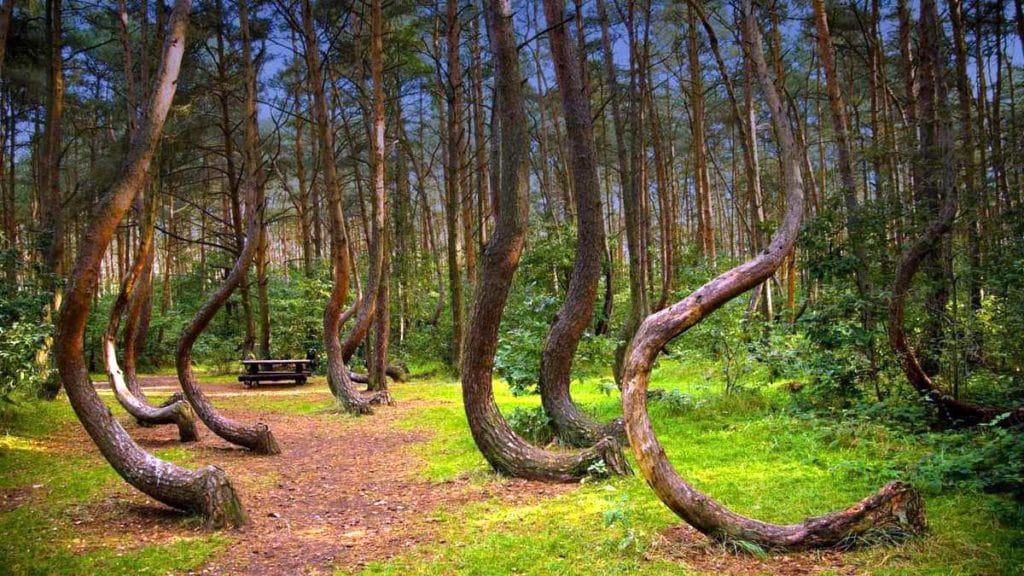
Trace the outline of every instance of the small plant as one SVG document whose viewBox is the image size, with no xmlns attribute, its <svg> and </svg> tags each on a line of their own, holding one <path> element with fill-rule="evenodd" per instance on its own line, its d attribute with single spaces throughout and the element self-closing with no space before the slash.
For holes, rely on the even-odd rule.
<svg viewBox="0 0 1024 576">
<path fill-rule="evenodd" d="M 606 462 L 602 459 L 594 462 L 588 466 L 587 472 L 589 477 L 594 478 L 607 478 L 609 474 Z"/>
<path fill-rule="evenodd" d="M 610 379 L 602 379 L 598 384 L 598 390 L 606 396 L 611 396 L 613 392 L 617 391 L 617 387 L 614 381 Z"/>
<path fill-rule="evenodd" d="M 604 511 L 603 516 L 603 522 L 605 527 L 610 529 L 615 526 L 621 527 L 621 532 L 613 542 L 617 550 L 624 551 L 631 549 L 635 552 L 640 552 L 641 548 L 639 535 L 633 524 L 633 520 L 631 515 L 628 511 L 628 497 L 623 494 L 612 507 Z"/>
<path fill-rule="evenodd" d="M 555 432 L 550 419 L 541 407 L 527 408 L 516 407 L 507 418 L 507 420 L 511 428 L 520 436 L 537 445 L 544 445 L 549 443 L 555 438 Z"/>
<path fill-rule="evenodd" d="M 669 414 L 673 416 L 679 416 L 703 405 L 704 401 L 697 399 L 692 395 L 683 392 L 678 389 L 670 389 L 654 397 L 658 403 L 662 405 Z"/>
</svg>

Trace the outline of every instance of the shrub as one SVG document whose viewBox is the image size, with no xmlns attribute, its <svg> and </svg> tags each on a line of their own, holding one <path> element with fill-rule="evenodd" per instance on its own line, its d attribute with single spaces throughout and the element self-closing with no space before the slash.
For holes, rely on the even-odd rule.
<svg viewBox="0 0 1024 576">
<path fill-rule="evenodd" d="M 0 397 L 7 399 L 15 392 L 23 392 L 35 389 L 39 385 L 40 371 L 35 360 L 35 355 L 42 345 L 44 340 L 51 332 L 50 326 L 39 323 L 21 321 L 7 326 L 0 326 Z"/>
<path fill-rule="evenodd" d="M 509 415 L 507 420 L 511 428 L 520 436 L 537 445 L 544 445 L 549 443 L 555 438 L 555 431 L 548 416 L 541 407 L 527 408 L 516 407 Z"/>
</svg>

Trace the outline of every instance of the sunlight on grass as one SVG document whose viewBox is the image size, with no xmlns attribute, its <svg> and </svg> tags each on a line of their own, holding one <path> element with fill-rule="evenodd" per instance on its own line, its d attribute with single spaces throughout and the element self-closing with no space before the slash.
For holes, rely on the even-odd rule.
<svg viewBox="0 0 1024 576">
<path fill-rule="evenodd" d="M 71 520 L 75 509 L 126 488 L 115 472 L 95 454 L 68 453 L 70 446 L 51 445 L 38 440 L 65 425 L 79 426 L 65 400 L 55 402 L 32 402 L 3 412 L 1 419 L 4 436 L 0 436 L 0 489 L 20 491 L 25 500 L 12 510 L 0 513 L 0 573 L 15 575 L 65 575 L 102 574 L 106 575 L 165 574 L 191 570 L 201 565 L 226 541 L 221 535 L 209 534 L 185 538 L 174 538 L 166 543 L 132 547 L 132 534 L 109 534 L 99 542 L 90 542 L 86 549 L 80 551 L 78 530 Z M 187 449 L 173 447 L 156 451 L 157 456 L 180 463 L 191 463 L 194 458 Z"/>
<path fill-rule="evenodd" d="M 712 365 L 666 361 L 657 369 L 652 387 L 678 390 L 686 402 L 650 401 L 650 414 L 667 453 L 679 472 L 699 488 L 739 512 L 774 522 L 790 522 L 843 507 L 875 491 L 882 483 L 900 477 L 930 450 L 915 436 L 863 420 L 820 419 L 790 412 L 783 387 L 765 386 L 725 395 Z M 702 574 L 665 556 L 657 546 L 665 530 L 680 523 L 638 476 L 587 482 L 562 495 L 508 502 L 496 497 L 451 508 L 423 512 L 436 530 L 436 537 L 387 561 L 372 562 L 358 573 L 370 575 L 497 574 Z M 0 513 L 0 565 L 4 574 L 155 574 L 192 572 L 230 544 L 231 536 L 204 533 L 133 548 L 111 534 L 82 543 L 71 520 L 77 508 L 129 490 L 90 446 L 84 451 L 62 447 L 63 426 L 79 426 L 66 402 L 30 402 L 0 413 L 0 489 L 23 491 L 24 499 L 14 509 Z M 858 573 L 885 575 L 950 574 L 1017 574 L 1024 563 L 1024 533 L 1017 504 L 1004 497 L 953 492 L 927 496 L 930 534 L 901 546 L 867 549 L 844 555 Z M 421 463 L 417 473 L 431 483 L 466 477 L 478 487 L 506 481 L 492 472 L 475 446 L 465 420 L 459 383 L 449 377 L 435 376 L 395 385 L 397 428 L 427 432 L 430 439 L 405 448 Z M 332 410 L 333 400 L 320 379 L 293 394 L 241 395 L 215 399 L 228 411 L 240 409 L 290 413 L 354 426 L 362 420 Z M 573 381 L 573 396 L 587 412 L 604 421 L 620 415 L 619 394 L 603 376 Z M 505 384 L 495 383 L 496 398 L 503 413 L 540 405 L 538 395 L 513 396 Z M 194 466 L 194 452 L 174 445 L 157 451 L 159 457 Z M 104 398 L 119 417 L 128 420 L 113 398 Z M 278 476 L 270 473 L 255 485 L 271 485 Z M 359 569 L 339 565 L 340 574 Z"/>
<path fill-rule="evenodd" d="M 678 415 L 652 400 L 651 412 L 658 434 L 676 468 L 699 488 L 742 513 L 775 522 L 791 522 L 850 505 L 892 479 L 928 452 L 909 436 L 865 422 L 829 422 L 786 414 L 780 391 L 771 388 L 728 395 L 704 380 L 705 368 L 667 364 L 656 373 L 656 387 L 675 388 L 701 398 L 697 405 Z M 439 515 L 444 546 L 426 546 L 391 561 L 371 564 L 360 574 L 638 574 L 693 573 L 645 551 L 663 530 L 680 522 L 652 493 L 639 476 L 587 484 L 568 494 L 521 507 L 491 500 Z M 1011 506 L 1005 498 L 975 494 L 929 497 L 928 510 L 932 530 L 925 538 L 902 545 L 847 553 L 846 560 L 863 572 L 879 574 L 1009 574 L 1024 562 L 1024 530 L 999 520 L 999 507 Z M 500 481 L 476 449 L 466 425 L 457 382 L 398 384 L 394 392 L 401 402 L 418 405 L 399 426 L 433 432 L 433 439 L 415 448 L 424 465 L 421 472 L 427 480 L 442 481 L 465 475 L 480 483 Z M 604 394 L 597 377 L 574 383 L 573 398 L 601 420 L 619 416 L 618 393 Z M 514 397 L 504 384 L 495 383 L 495 396 L 503 412 L 539 404 L 538 396 Z"/>
</svg>

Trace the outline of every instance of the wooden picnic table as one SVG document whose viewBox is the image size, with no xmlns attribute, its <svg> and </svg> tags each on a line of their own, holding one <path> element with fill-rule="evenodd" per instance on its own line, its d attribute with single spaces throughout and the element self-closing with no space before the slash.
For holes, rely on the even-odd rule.
<svg viewBox="0 0 1024 576">
<path fill-rule="evenodd" d="M 264 382 L 293 382 L 304 385 L 311 373 L 313 361 L 308 359 L 263 359 L 261 360 L 242 360 L 246 372 L 237 378 L 247 387 L 253 387 Z"/>
</svg>

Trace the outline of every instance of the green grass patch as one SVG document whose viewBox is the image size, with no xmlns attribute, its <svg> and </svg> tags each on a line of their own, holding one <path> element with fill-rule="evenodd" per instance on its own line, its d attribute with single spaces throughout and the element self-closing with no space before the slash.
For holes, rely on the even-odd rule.
<svg viewBox="0 0 1024 576">
<path fill-rule="evenodd" d="M 0 514 L 0 573 L 15 575 L 61 575 L 100 574 L 109 575 L 162 574 L 183 572 L 201 566 L 226 540 L 216 534 L 203 534 L 154 545 L 132 547 L 133 534 L 124 534 L 117 544 L 106 544 L 79 549 L 79 536 L 71 519 L 75 508 L 98 500 L 124 488 L 121 480 L 109 465 L 94 453 L 87 455 L 62 452 L 59 444 L 45 440 L 63 426 L 78 424 L 68 404 L 62 400 L 55 402 L 33 401 L 6 407 L 0 415 L 0 489 L 23 493 L 26 501 L 12 510 Z M 157 456 L 182 464 L 192 464 L 192 454 L 186 450 L 174 447 L 157 451 Z M 183 528 L 190 519 L 182 519 Z"/>
<path fill-rule="evenodd" d="M 666 363 L 655 374 L 651 388 L 676 389 L 690 398 L 682 406 L 651 400 L 651 417 L 668 455 L 683 477 L 739 513 L 783 524 L 844 507 L 877 490 L 885 482 L 900 477 L 930 450 L 913 435 L 865 421 L 832 421 L 789 412 L 785 391 L 770 386 L 726 395 L 708 376 L 708 366 Z M 663 530 L 680 522 L 654 495 L 640 477 L 590 483 L 568 494 L 526 506 L 510 506 L 494 499 L 437 515 L 444 544 L 424 546 L 396 559 L 367 566 L 360 574 L 680 574 L 696 573 L 648 553 L 653 539 Z M 929 497 L 927 504 L 931 532 L 925 537 L 899 546 L 868 549 L 846 555 L 859 572 L 874 574 L 1017 574 L 1024 563 L 1024 535 L 1019 507 L 1007 498 L 976 493 L 955 493 Z M 440 481 L 467 475 L 477 482 L 501 482 L 475 448 L 466 423 L 457 381 L 399 384 L 394 389 L 399 401 L 418 404 L 399 426 L 433 432 L 432 440 L 415 448 L 424 461 L 421 473 L 427 480 Z M 574 382 L 573 399 L 601 420 L 620 415 L 618 390 L 608 392 L 600 377 Z M 539 406 L 539 396 L 513 396 L 506 385 L 495 383 L 496 402 L 506 415 L 516 408 Z"/>
</svg>

